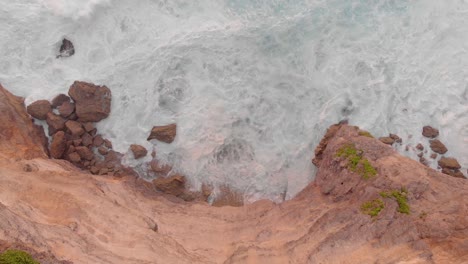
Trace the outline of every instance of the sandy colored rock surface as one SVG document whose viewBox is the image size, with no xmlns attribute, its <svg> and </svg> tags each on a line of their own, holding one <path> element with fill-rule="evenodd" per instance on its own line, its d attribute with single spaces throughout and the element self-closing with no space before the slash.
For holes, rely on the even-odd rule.
<svg viewBox="0 0 468 264">
<path fill-rule="evenodd" d="M 2 137 L 0 141 L 0 231 L 0 241 L 13 242 L 37 252 L 46 252 L 51 259 L 65 260 L 77 263 L 267 263 L 468 263 L 468 181 L 442 174 L 398 154 L 390 147 L 375 139 L 358 135 L 357 128 L 348 126 L 336 126 L 320 145 L 320 158 L 314 160 L 318 167 L 316 179 L 295 198 L 280 204 L 262 201 L 240 207 L 213 207 L 201 202 L 185 202 L 175 197 L 158 193 L 152 184 L 132 177 L 117 178 L 84 174 L 66 161 L 47 159 L 45 154 L 39 151 L 41 145 L 22 130 L 28 131 L 33 127 L 29 118 L 20 118 L 27 115 L 24 108 L 18 107 L 17 119 L 7 127 L 17 131 L 6 140 Z M 410 215 L 399 213 L 397 201 L 384 198 L 385 207 L 375 219 L 361 212 L 361 203 L 379 197 L 379 192 L 402 188 L 406 187 Z M 377 171 L 377 175 L 365 181 L 357 172 L 350 171 L 345 160 L 335 153 L 346 144 L 353 144 Z M 36 157 L 22 149 L 36 150 Z"/>
</svg>

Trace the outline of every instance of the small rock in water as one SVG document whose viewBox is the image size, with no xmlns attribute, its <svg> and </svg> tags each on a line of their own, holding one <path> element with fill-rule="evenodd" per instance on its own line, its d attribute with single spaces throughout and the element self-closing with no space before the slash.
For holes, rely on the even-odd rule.
<svg viewBox="0 0 468 264">
<path fill-rule="evenodd" d="M 454 169 L 460 169 L 461 167 L 457 160 L 454 158 L 447 157 L 443 157 L 438 161 L 438 165 L 442 168 Z"/>
<path fill-rule="evenodd" d="M 430 148 L 436 153 L 441 154 L 445 154 L 448 150 L 444 144 L 439 140 L 435 139 L 430 141 Z"/>
<path fill-rule="evenodd" d="M 60 53 L 57 57 L 57 58 L 62 57 L 69 57 L 75 54 L 75 49 L 73 43 L 69 40 L 64 38 L 62 42 L 62 44 L 60 48 Z"/>
<path fill-rule="evenodd" d="M 402 140 L 398 135 L 394 134 L 389 134 L 389 137 L 393 139 L 396 143 L 402 143 Z"/>
<path fill-rule="evenodd" d="M 143 146 L 135 144 L 132 144 L 130 147 L 131 150 L 133 154 L 135 159 L 138 159 L 143 157 L 147 155 L 147 150 Z"/>
<path fill-rule="evenodd" d="M 430 126 L 424 126 L 423 128 L 422 135 L 425 137 L 430 138 L 434 138 L 438 136 L 439 134 L 439 130 Z"/>
<path fill-rule="evenodd" d="M 416 150 L 417 148 L 418 150 L 423 151 L 424 150 L 424 146 L 420 143 L 416 146 Z"/>
<path fill-rule="evenodd" d="M 395 141 L 393 138 L 389 137 L 380 137 L 379 140 L 383 143 L 388 145 L 392 145 Z"/>
<path fill-rule="evenodd" d="M 169 124 L 171 125 L 159 126 L 155 126 L 153 127 L 149 136 L 147 139 L 149 141 L 153 139 L 156 139 L 163 142 L 168 143 L 172 143 L 175 138 L 176 134 L 176 124 Z"/>
</svg>

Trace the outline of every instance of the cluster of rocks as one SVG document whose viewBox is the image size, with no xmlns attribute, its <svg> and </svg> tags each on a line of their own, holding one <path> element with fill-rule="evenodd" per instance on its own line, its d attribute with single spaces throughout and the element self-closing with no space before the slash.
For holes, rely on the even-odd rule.
<svg viewBox="0 0 468 264">
<path fill-rule="evenodd" d="M 402 139 L 397 135 L 396 134 L 392 134 L 390 133 L 388 137 L 380 137 L 379 140 L 385 144 L 390 145 L 396 144 L 394 143 L 400 144 L 402 143 Z"/>
<path fill-rule="evenodd" d="M 105 86 L 99 86 L 89 83 L 76 81 L 71 86 L 69 90 L 68 95 L 60 94 L 51 101 L 45 100 L 36 101 L 27 106 L 27 112 L 33 117 L 40 120 L 45 120 L 48 126 L 48 133 L 51 137 L 51 141 L 49 145 L 49 153 L 52 158 L 59 159 L 64 159 L 69 161 L 78 167 L 89 171 L 94 174 L 105 175 L 119 175 L 126 169 L 120 164 L 121 154 L 112 150 L 112 143 L 100 135 L 95 127 L 95 123 L 100 121 L 105 118 L 110 114 L 111 101 L 111 90 Z"/>
<path fill-rule="evenodd" d="M 447 157 L 443 156 L 448 150 L 446 146 L 437 138 L 439 135 L 439 130 L 430 126 L 424 126 L 422 132 L 423 136 L 429 139 L 429 146 L 432 151 L 430 155 L 430 159 L 437 159 L 440 154 L 442 156 L 438 161 L 438 165 L 442 173 L 455 177 L 464 178 L 464 174 L 460 171 L 461 166 L 455 158 L 451 157 Z M 427 151 L 424 148 L 423 144 L 419 143 L 416 147 L 418 153 L 419 161 L 423 164 L 428 165 L 428 162 L 424 155 Z"/>
</svg>

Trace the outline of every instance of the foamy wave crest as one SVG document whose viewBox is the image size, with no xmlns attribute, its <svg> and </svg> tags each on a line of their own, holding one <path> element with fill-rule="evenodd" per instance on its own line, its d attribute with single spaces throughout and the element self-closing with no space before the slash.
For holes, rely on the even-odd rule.
<svg viewBox="0 0 468 264">
<path fill-rule="evenodd" d="M 60 15 L 66 17 L 70 17 L 74 19 L 77 19 L 81 17 L 85 17 L 91 15 L 95 9 L 99 6 L 108 5 L 112 0 L 82 0 L 78 1 L 72 0 L 43 0 L 43 4 L 55 14 Z"/>
</svg>

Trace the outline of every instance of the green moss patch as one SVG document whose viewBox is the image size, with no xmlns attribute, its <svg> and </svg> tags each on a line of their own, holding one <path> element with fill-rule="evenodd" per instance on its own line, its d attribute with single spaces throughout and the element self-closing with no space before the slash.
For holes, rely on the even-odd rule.
<svg viewBox="0 0 468 264">
<path fill-rule="evenodd" d="M 348 168 L 352 171 L 356 173 L 360 174 L 363 179 L 368 179 L 377 175 L 376 169 L 370 164 L 369 160 L 365 159 L 362 155 L 363 155 L 363 151 L 358 149 L 352 144 L 347 144 L 338 150 L 336 155 L 339 157 L 343 157 L 348 160 Z"/>
<path fill-rule="evenodd" d="M 27 253 L 23 251 L 17 250 L 8 250 L 0 254 L 0 264 L 40 264 L 40 263 L 36 261 Z"/>
<path fill-rule="evenodd" d="M 358 134 L 361 136 L 369 137 L 370 138 L 374 138 L 374 137 L 370 132 L 363 130 L 359 130 Z"/>
<path fill-rule="evenodd" d="M 365 214 L 367 214 L 371 216 L 372 217 L 376 217 L 384 208 L 384 202 L 380 199 L 379 198 L 363 203 L 361 206 L 361 211 Z"/>
<path fill-rule="evenodd" d="M 397 210 L 398 212 L 406 214 L 410 214 L 410 207 L 407 200 L 407 193 L 406 189 L 402 188 L 401 190 L 394 190 L 380 193 L 381 197 L 386 198 L 390 198 L 395 199 L 399 206 Z"/>
</svg>

